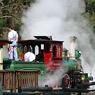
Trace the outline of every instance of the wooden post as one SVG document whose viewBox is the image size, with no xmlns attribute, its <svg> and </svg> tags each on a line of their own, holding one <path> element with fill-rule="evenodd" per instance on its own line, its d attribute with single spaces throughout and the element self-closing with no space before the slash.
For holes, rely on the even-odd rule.
<svg viewBox="0 0 95 95">
<path fill-rule="evenodd" d="M 15 93 L 16 91 L 16 72 L 14 70 L 13 75 L 13 89 Z"/>
<path fill-rule="evenodd" d="M 2 95 L 2 79 L 0 77 L 0 95 Z"/>
<path fill-rule="evenodd" d="M 36 71 L 35 76 L 35 87 L 38 87 L 38 73 Z"/>
<path fill-rule="evenodd" d="M 0 70 L 3 70 L 3 46 L 0 46 Z"/>
</svg>

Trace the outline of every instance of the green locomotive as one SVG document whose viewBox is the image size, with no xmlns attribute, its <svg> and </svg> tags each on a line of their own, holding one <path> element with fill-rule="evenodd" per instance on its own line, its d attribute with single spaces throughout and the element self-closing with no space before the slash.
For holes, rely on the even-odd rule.
<svg viewBox="0 0 95 95">
<path fill-rule="evenodd" d="M 72 88 L 76 87 L 76 84 L 81 83 L 86 83 L 90 81 L 88 80 L 92 77 L 88 77 L 88 74 L 83 72 L 83 69 L 81 63 L 80 55 L 81 55 L 79 51 L 77 50 L 75 50 L 75 46 L 74 45 L 76 37 L 71 37 L 71 53 L 69 53 L 67 49 L 63 48 L 64 47 L 63 45 L 63 41 L 58 41 L 52 40 L 52 39 L 51 35 L 50 37 L 44 36 L 35 36 L 36 39 L 30 40 L 22 40 L 17 43 L 21 45 L 21 48 L 22 60 L 16 61 L 11 61 L 7 58 L 3 58 L 3 69 L 21 70 L 40 70 L 40 74 L 39 77 L 46 77 L 47 74 L 52 72 L 52 73 L 56 71 L 57 70 L 63 69 L 63 71 L 67 71 L 62 78 L 65 77 L 67 82 L 66 83 L 66 87 L 72 87 Z M 25 62 L 24 53 L 25 55 L 25 52 L 31 47 L 33 51 L 33 53 L 36 53 L 36 57 L 35 61 L 31 62 Z M 2 44 L 1 47 L 3 46 Z M 7 43 L 9 43 L 8 41 Z"/>
</svg>

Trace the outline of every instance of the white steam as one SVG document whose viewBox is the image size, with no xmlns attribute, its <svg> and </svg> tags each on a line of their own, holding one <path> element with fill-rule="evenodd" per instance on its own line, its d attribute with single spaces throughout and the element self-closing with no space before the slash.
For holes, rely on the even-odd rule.
<svg viewBox="0 0 95 95">
<path fill-rule="evenodd" d="M 85 5 L 84 0 L 36 0 L 36 1 L 33 5 L 33 2 L 26 12 L 24 12 L 22 19 L 22 23 L 24 24 L 21 28 L 21 32 L 20 32 L 22 39 L 31 39 L 36 35 L 44 35 L 48 36 L 52 35 L 54 40 L 63 40 L 65 44 L 64 45 L 68 50 L 70 47 L 70 36 L 76 36 L 77 38 L 77 48 L 81 50 L 82 52 L 82 61 L 85 72 L 91 73 L 90 72 L 90 70 L 94 70 L 95 65 L 95 52 L 93 45 L 93 43 L 95 43 L 94 35 L 90 28 L 88 27 L 89 23 L 83 16 L 83 15 L 85 11 Z M 94 73 L 92 73 L 95 78 Z"/>
<path fill-rule="evenodd" d="M 79 29 L 80 27 L 82 31 L 83 33 L 83 31 L 82 27 L 81 27 L 83 23 L 85 23 L 84 21 L 82 24 L 83 17 L 80 15 L 84 12 L 84 8 L 85 6 L 83 0 L 77 0 L 75 3 L 75 0 L 36 0 L 36 3 L 30 5 L 32 6 L 28 9 L 28 10 L 24 12 L 24 16 L 22 17 L 22 21 L 24 24 L 21 29 L 21 35 L 22 39 L 29 39 L 35 35 L 52 35 L 54 39 L 60 40 L 64 40 L 65 42 L 65 40 L 69 41 L 69 37 L 72 35 L 77 35 L 76 30 L 77 32 L 81 31 Z"/>
<path fill-rule="evenodd" d="M 63 69 L 59 69 L 61 70 L 57 70 L 52 74 L 48 74 L 46 78 L 47 79 L 42 79 L 42 77 L 39 81 L 39 86 L 45 86 L 46 85 L 54 87 L 56 86 L 60 86 L 62 82 L 62 78 L 63 78 L 66 72 L 67 71 L 63 71 Z"/>
</svg>

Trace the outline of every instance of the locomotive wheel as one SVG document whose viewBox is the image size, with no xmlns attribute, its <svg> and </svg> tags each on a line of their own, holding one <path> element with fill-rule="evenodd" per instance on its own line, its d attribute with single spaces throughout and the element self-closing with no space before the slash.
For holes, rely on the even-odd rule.
<svg viewBox="0 0 95 95">
<path fill-rule="evenodd" d="M 62 80 L 62 87 L 65 88 L 63 87 L 68 88 L 70 87 L 70 78 L 68 74 L 65 74 Z"/>
</svg>

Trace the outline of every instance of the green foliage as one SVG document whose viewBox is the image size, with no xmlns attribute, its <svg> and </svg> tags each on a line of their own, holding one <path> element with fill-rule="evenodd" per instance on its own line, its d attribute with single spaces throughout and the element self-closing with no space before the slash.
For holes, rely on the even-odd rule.
<svg viewBox="0 0 95 95">
<path fill-rule="evenodd" d="M 85 0 L 86 6 L 86 11 L 85 16 L 88 20 L 89 18 L 91 29 L 92 27 L 95 31 L 95 0 Z"/>
<path fill-rule="evenodd" d="M 5 20 L 1 18 L 0 19 L 0 27 L 3 27 L 5 24 Z"/>
<path fill-rule="evenodd" d="M 14 25 L 16 31 L 19 31 L 22 24 L 21 22 L 21 18 L 22 16 L 23 10 L 26 10 L 30 5 L 30 3 L 36 1 L 34 0 L 4 0 L 0 1 L 0 37 L 4 38 L 8 35 L 4 35 L 8 33 L 5 33 L 9 31 L 8 28 L 10 24 Z M 20 36 L 19 39 L 21 38 Z"/>
<path fill-rule="evenodd" d="M 18 55 L 18 59 L 21 59 L 21 55 L 22 57 L 21 53 L 22 49 L 21 50 L 21 45 L 18 45 L 17 51 Z"/>
<path fill-rule="evenodd" d="M 86 2 L 86 9 L 87 11 L 90 15 L 91 17 L 95 11 L 95 0 L 85 0 Z"/>
</svg>

